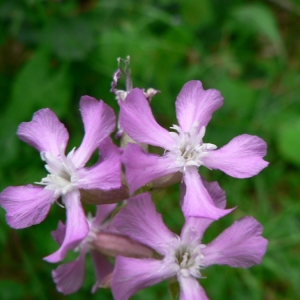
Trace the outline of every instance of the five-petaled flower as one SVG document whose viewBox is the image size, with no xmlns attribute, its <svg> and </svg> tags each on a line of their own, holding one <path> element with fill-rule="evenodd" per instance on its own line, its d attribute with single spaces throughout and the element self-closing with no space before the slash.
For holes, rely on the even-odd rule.
<svg viewBox="0 0 300 300">
<path fill-rule="evenodd" d="M 164 280 L 176 278 L 180 286 L 180 300 L 203 300 L 208 299 L 203 289 L 196 280 L 202 277 L 201 269 L 215 264 L 246 268 L 260 263 L 266 250 L 267 240 L 261 236 L 263 226 L 251 217 L 245 217 L 235 222 L 210 243 L 205 245 L 201 242 L 203 234 L 213 220 L 205 218 L 197 218 L 191 217 L 187 218 L 180 236 L 173 234 L 164 224 L 161 217 L 157 212 L 149 194 L 145 193 L 129 199 L 128 205 L 119 212 L 114 221 L 117 229 L 123 233 L 151 247 L 161 255 L 161 259 L 152 258 L 140 259 L 117 256 L 112 281 L 112 290 L 115 300 L 126 300 L 143 288 L 156 284 Z M 214 200 L 217 207 L 224 208 L 226 204 L 224 195 L 216 182 L 208 184 L 208 191 Z"/>
<path fill-rule="evenodd" d="M 158 124 L 154 118 L 149 103 L 140 89 L 134 88 L 124 101 L 119 101 L 120 107 L 120 122 L 125 132 L 135 141 L 160 147 L 166 151 L 160 156 L 144 152 L 138 144 L 131 144 L 127 146 L 122 158 L 126 168 L 126 178 L 132 193 L 144 185 L 156 179 L 180 172 L 183 174 L 183 180 L 186 190 L 182 204 L 182 208 L 185 216 L 218 219 L 231 211 L 222 209 L 215 206 L 209 194 L 205 188 L 201 177 L 198 172 L 198 168 L 203 165 L 210 169 L 219 169 L 231 176 L 238 178 L 247 178 L 255 175 L 269 164 L 262 159 L 266 154 L 267 144 L 259 137 L 245 134 L 235 137 L 226 145 L 219 149 L 215 145 L 203 142 L 206 127 L 212 116 L 213 112 L 222 106 L 223 98 L 218 90 L 212 89 L 204 90 L 200 81 L 190 81 L 184 85 L 178 96 L 175 104 L 177 117 L 180 126 L 174 125 L 170 128 L 177 132 L 169 132 Z"/>
<path fill-rule="evenodd" d="M 71 150 L 68 155 L 64 155 L 69 136 L 65 127 L 51 110 L 47 108 L 37 111 L 34 115 L 32 121 L 20 124 L 17 133 L 20 139 L 37 149 L 46 163 L 45 167 L 49 173 L 37 186 L 29 185 L 25 186 L 7 187 L 0 195 L 0 204 L 7 212 L 6 216 L 8 224 L 14 228 L 24 228 L 39 223 L 44 220 L 52 204 L 61 197 L 62 203 L 66 208 L 67 212 L 66 231 L 60 248 L 53 254 L 45 258 L 48 262 L 56 262 L 63 259 L 68 249 L 74 248 L 89 232 L 89 227 L 80 200 L 80 190 L 91 190 L 98 189 L 106 191 L 121 188 L 121 162 L 119 150 L 110 140 L 109 136 L 115 128 L 115 115 L 112 109 L 103 102 L 88 96 L 82 96 L 80 103 L 80 109 L 84 125 L 85 133 L 83 140 L 79 148 Z M 100 159 L 93 167 L 85 167 L 93 152 L 100 147 Z"/>
</svg>

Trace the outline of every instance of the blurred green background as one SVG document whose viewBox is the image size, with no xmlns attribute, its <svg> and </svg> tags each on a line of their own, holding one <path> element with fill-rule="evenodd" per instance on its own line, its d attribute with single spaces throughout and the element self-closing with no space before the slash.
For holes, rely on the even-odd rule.
<svg viewBox="0 0 300 300">
<path fill-rule="evenodd" d="M 55 111 L 70 133 L 69 149 L 80 144 L 83 132 L 78 106 L 80 96 L 87 94 L 104 100 L 117 110 L 114 95 L 109 92 L 112 75 L 117 67 L 117 58 L 130 55 L 134 87 L 152 87 L 162 91 L 152 100 L 152 107 L 158 121 L 166 127 L 176 124 L 174 102 L 183 84 L 192 79 L 202 80 L 205 88 L 218 88 L 225 98 L 224 106 L 216 112 L 207 129 L 205 141 L 221 146 L 237 135 L 245 133 L 258 135 L 267 141 L 269 167 L 253 178 L 242 180 L 232 178 L 218 171 L 200 170 L 208 181 L 217 180 L 226 192 L 229 207 L 239 206 L 232 214 L 213 224 L 204 239 L 208 242 L 238 218 L 250 214 L 263 223 L 265 236 L 269 241 L 268 250 L 262 264 L 248 269 L 234 269 L 224 266 L 213 266 L 203 271 L 204 278 L 201 283 L 211 299 L 288 300 L 300 299 L 300 184 L 300 16 L 300 2 L 296 0 L 247 1 L 243 0 L 187 0 L 183 1 L 161 0 L 156 1 L 146 0 L 53 1 L 47 0 L 0 0 L 0 189 L 13 185 L 22 185 L 38 181 L 46 174 L 38 153 L 32 148 L 18 140 L 15 133 L 20 122 L 31 120 L 33 113 L 40 108 L 48 107 Z M 65 212 L 55 204 L 47 218 L 41 225 L 17 231 L 10 229 L 6 223 L 4 210 L 0 209 L 0 300 L 27 299 L 113 299 L 109 290 L 99 290 L 93 295 L 89 294 L 95 278 L 89 260 L 84 285 L 78 293 L 68 296 L 57 293 L 50 271 L 56 267 L 41 259 L 56 250 L 57 246 L 50 236 L 50 231 L 55 229 L 59 219 L 65 220 Z M 183 220 L 178 203 L 178 185 L 153 194 L 167 224 L 175 232 L 179 233 Z M 166 282 L 140 292 L 132 298 L 138 300 L 169 299 Z"/>
</svg>

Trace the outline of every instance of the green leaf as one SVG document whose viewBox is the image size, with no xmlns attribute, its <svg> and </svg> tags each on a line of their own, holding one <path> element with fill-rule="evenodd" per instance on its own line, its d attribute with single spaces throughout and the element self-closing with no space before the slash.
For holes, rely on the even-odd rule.
<svg viewBox="0 0 300 300">
<path fill-rule="evenodd" d="M 5 214 L 4 210 L 1 209 L 0 214 L 0 247 L 3 248 L 7 240 L 8 236 L 9 228 L 6 223 L 5 218 Z"/>
<path fill-rule="evenodd" d="M 213 22 L 214 17 L 214 13 L 212 7 L 211 1 L 206 0 L 202 0 L 196 3 L 194 0 L 186 0 L 182 6 L 182 15 L 183 19 L 191 28 L 199 30 L 201 28 Z"/>
<path fill-rule="evenodd" d="M 287 121 L 280 126 L 279 128 L 278 135 L 278 139 L 277 141 L 280 154 L 281 152 L 282 157 L 294 164 L 300 167 L 300 118 L 288 121 Z"/>
<path fill-rule="evenodd" d="M 75 17 L 77 18 L 59 19 L 52 19 L 44 34 L 44 37 L 46 41 L 52 49 L 54 53 L 60 57 L 60 58 L 68 61 L 73 60 L 83 60 L 87 56 L 89 52 L 92 48 L 95 42 L 95 31 L 90 19 L 81 17 Z"/>
<path fill-rule="evenodd" d="M 242 23 L 249 28 L 257 32 L 266 36 L 273 45 L 279 54 L 284 55 L 284 49 L 282 41 L 276 21 L 276 20 L 269 8 L 261 5 L 250 4 L 248 5 L 244 5 L 235 9 L 232 14 L 235 19 Z"/>
<path fill-rule="evenodd" d="M 71 89 L 67 71 L 69 65 L 65 64 L 59 67 L 52 67 L 49 53 L 43 49 L 39 49 L 34 55 L 26 64 L 23 69 L 19 72 L 12 88 L 12 97 L 6 114 L 10 119 L 18 122 L 23 121 L 31 117 L 36 110 L 46 107 L 52 108 L 56 114 L 61 115 L 68 111 L 68 106 L 70 98 Z"/>
<path fill-rule="evenodd" d="M 1 115 L 0 120 L 0 143 L 1 147 L 0 164 L 1 167 L 7 163 L 15 159 L 18 152 L 18 145 L 16 135 L 17 123 L 12 120 L 11 119 L 4 116 L 2 117 Z M 5 172 L 3 168 L 1 171 L 0 169 L 0 178 L 5 176 Z"/>
<path fill-rule="evenodd" d="M 170 280 L 168 285 L 170 294 L 172 299 L 173 300 L 178 300 L 179 298 L 180 288 L 179 284 L 177 280 Z"/>
<path fill-rule="evenodd" d="M 19 283 L 15 282 L 11 280 L 1 280 L 0 283 L 0 298 L 3 300 L 9 300 L 22 299 L 25 295 L 25 291 L 24 286 Z"/>
<path fill-rule="evenodd" d="M 255 91 L 247 85 L 242 81 L 238 80 L 232 80 L 226 77 L 221 77 L 215 84 L 215 88 L 221 91 L 224 98 L 224 104 L 223 111 L 227 110 L 227 114 L 228 113 L 232 112 L 236 114 L 238 119 L 244 119 L 252 113 L 254 109 L 255 103 L 257 100 Z"/>
</svg>

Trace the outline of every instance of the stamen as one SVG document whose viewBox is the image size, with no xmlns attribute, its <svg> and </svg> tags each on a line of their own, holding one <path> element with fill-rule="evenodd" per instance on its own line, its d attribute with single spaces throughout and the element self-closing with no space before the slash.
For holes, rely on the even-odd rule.
<svg viewBox="0 0 300 300">
<path fill-rule="evenodd" d="M 208 154 L 208 152 L 217 148 L 214 144 L 207 143 L 203 143 L 202 139 L 203 139 L 206 130 L 205 126 L 202 126 L 199 131 L 199 123 L 195 122 L 192 126 L 189 132 L 184 132 L 178 125 L 174 125 L 170 128 L 178 132 L 170 132 L 170 134 L 174 140 L 176 146 L 171 150 L 165 152 L 166 155 L 173 156 L 179 167 L 181 167 L 181 172 L 185 173 L 187 167 L 194 166 L 198 167 L 203 165 L 202 158 Z"/>
<path fill-rule="evenodd" d="M 50 189 L 55 191 L 56 197 L 63 195 L 75 188 L 76 188 L 76 184 L 78 177 L 75 171 L 75 167 L 72 162 L 73 155 L 75 150 L 74 147 L 66 157 L 63 152 L 65 147 L 61 146 L 60 153 L 59 157 L 52 156 L 49 152 L 42 152 L 41 155 L 42 159 L 46 162 L 45 169 L 50 173 L 39 182 L 34 183 L 45 186 L 46 189 Z"/>
<path fill-rule="evenodd" d="M 179 268 L 178 271 L 184 276 L 188 276 L 192 275 L 194 277 L 198 278 L 202 277 L 200 271 L 204 266 L 203 262 L 204 256 L 201 251 L 204 245 L 200 244 L 195 245 L 183 243 L 180 239 L 178 242 L 174 243 L 171 252 L 173 252 L 170 257 L 166 258 L 166 263 L 171 264 L 173 260 Z"/>
<path fill-rule="evenodd" d="M 65 206 L 57 200 L 57 201 L 54 202 L 60 207 L 63 208 L 65 208 Z"/>
</svg>

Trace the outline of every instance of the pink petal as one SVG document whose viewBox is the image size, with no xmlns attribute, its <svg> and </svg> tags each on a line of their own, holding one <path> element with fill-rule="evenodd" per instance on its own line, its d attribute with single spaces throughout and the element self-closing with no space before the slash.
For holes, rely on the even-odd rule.
<svg viewBox="0 0 300 300">
<path fill-rule="evenodd" d="M 105 138 L 100 147 L 101 155 L 99 160 L 97 164 L 92 167 L 79 169 L 77 173 L 79 180 L 77 184 L 78 188 L 85 189 L 97 189 L 106 190 L 116 189 L 121 187 L 121 158 L 119 148 L 115 146 L 112 142 L 110 138 Z"/>
<path fill-rule="evenodd" d="M 136 293 L 140 290 L 158 283 L 175 275 L 176 271 L 170 267 L 170 268 L 163 264 L 163 260 L 149 259 L 141 259 L 129 258 L 118 256 L 116 260 L 111 286 L 112 292 L 115 300 L 126 300 Z"/>
<path fill-rule="evenodd" d="M 214 219 L 218 219 L 223 216 L 231 212 L 234 209 L 221 209 L 216 206 L 211 196 L 204 186 L 201 178 L 198 172 L 197 168 L 189 167 L 184 174 L 184 182 L 186 186 L 186 191 L 183 199 L 182 208 L 185 217 L 198 217 Z"/>
<path fill-rule="evenodd" d="M 93 221 L 93 225 L 94 227 L 98 226 L 102 223 L 109 217 L 116 207 L 118 205 L 115 203 L 113 204 L 109 204 L 97 205 L 96 208 L 96 215 Z"/>
<path fill-rule="evenodd" d="M 62 264 L 55 269 L 52 273 L 52 275 L 57 287 L 57 290 L 64 294 L 71 294 L 79 290 L 83 283 L 85 274 L 85 253 L 86 252 L 82 251 L 79 256 L 76 260 L 68 263 Z"/>
<path fill-rule="evenodd" d="M 179 169 L 176 165 L 174 160 L 171 157 L 165 156 L 160 157 L 160 156 L 144 152 L 139 145 L 135 144 L 129 144 L 126 148 L 122 156 L 122 160 L 125 165 L 126 173 L 126 179 L 129 185 L 131 194 L 141 187 L 153 180 L 164 176 L 169 174 L 176 173 Z"/>
<path fill-rule="evenodd" d="M 226 195 L 224 190 L 222 190 L 222 189 L 218 183 L 219 182 L 208 182 L 204 180 L 202 180 L 203 183 L 209 194 L 213 200 L 214 203 L 216 207 L 223 209 L 225 209 L 226 205 Z"/>
<path fill-rule="evenodd" d="M 33 225 L 38 224 L 44 220 L 48 213 L 52 203 L 57 199 L 54 196 L 54 191 L 31 185 L 26 186 L 8 187 L 0 194 L 0 204 L 6 211 L 6 215 L 7 223 L 12 227 L 17 229 L 29 227 Z"/>
<path fill-rule="evenodd" d="M 18 129 L 17 134 L 21 140 L 34 147 L 40 152 L 45 151 L 51 154 L 56 157 L 58 157 L 61 151 L 64 152 L 68 141 L 69 136 L 67 131 L 65 127 L 58 119 L 54 112 L 52 112 L 49 108 L 45 108 L 38 111 L 34 114 L 32 121 L 26 122 L 21 123 Z"/>
<path fill-rule="evenodd" d="M 175 103 L 176 107 L 176 112 L 179 123 L 184 132 L 188 132 L 195 122 L 200 124 L 199 129 L 203 126 L 207 126 L 212 116 L 213 112 L 220 108 L 223 104 L 223 98 L 220 92 L 214 89 L 204 90 L 200 81 L 193 80 L 186 83 L 181 90 L 179 94 Z"/>
<path fill-rule="evenodd" d="M 120 123 L 124 130 L 134 141 L 148 144 L 161 147 L 165 149 L 172 149 L 174 146 L 174 141 L 169 132 L 159 125 L 154 118 L 149 103 L 145 97 L 142 90 L 135 88 L 129 94 L 126 98 L 124 102 L 120 101 Z"/>
<path fill-rule="evenodd" d="M 116 158 L 114 157 L 120 158 L 121 154 L 121 153 L 123 149 L 121 149 L 115 145 L 110 137 L 106 137 L 100 144 L 99 148 L 100 150 L 100 161 L 103 162 L 109 159 Z"/>
<path fill-rule="evenodd" d="M 63 260 L 68 250 L 76 248 L 80 243 L 87 235 L 89 231 L 89 226 L 86 219 L 83 209 L 81 205 L 79 195 L 79 191 L 75 190 L 68 193 L 64 196 L 63 201 L 66 207 L 67 212 L 66 231 L 64 240 L 60 247 L 57 251 L 50 255 L 44 258 L 46 261 L 54 263 Z"/>
<path fill-rule="evenodd" d="M 204 264 L 207 266 L 214 264 L 224 265 L 225 264 L 234 267 L 239 267 L 246 268 L 252 266 L 252 265 L 261 263 L 262 258 L 266 252 L 267 240 L 261 236 L 263 228 L 260 223 L 253 218 L 248 216 L 241 219 L 235 222 L 202 250 L 204 257 Z"/>
<path fill-rule="evenodd" d="M 196 217 L 187 217 L 185 223 L 181 233 L 181 239 L 188 243 L 192 243 L 195 241 L 201 242 L 203 235 L 206 230 L 214 220 L 206 218 Z M 226 205 L 226 199 L 225 192 L 222 190 L 217 182 L 213 182 L 209 183 L 210 182 L 203 181 L 203 183 L 214 203 L 216 207 L 221 209 L 225 209 Z"/>
<path fill-rule="evenodd" d="M 118 213 L 114 219 L 114 225 L 121 233 L 127 235 L 131 238 L 154 249 L 163 255 L 165 251 L 165 245 L 174 240 L 175 236 L 165 225 L 160 214 L 156 213 L 156 208 L 151 199 L 151 196 L 147 193 L 143 193 L 129 199 L 127 205 Z"/>
<path fill-rule="evenodd" d="M 108 106 L 101 100 L 99 101 L 89 96 L 82 96 L 80 102 L 80 109 L 84 125 L 85 133 L 83 140 L 79 148 L 75 151 L 74 156 L 74 162 L 78 168 L 84 166 L 103 139 L 111 134 L 115 128 L 116 124 L 116 118 L 113 109 Z"/>
<path fill-rule="evenodd" d="M 189 276 L 190 277 L 178 276 L 178 280 L 180 284 L 180 300 L 209 300 L 204 290 L 199 283 L 196 278 Z"/>
<path fill-rule="evenodd" d="M 66 229 L 66 228 L 65 224 L 60 221 L 59 221 L 57 229 L 51 232 L 51 234 L 55 241 L 60 245 L 62 244 L 65 237 Z"/>
<path fill-rule="evenodd" d="M 114 267 L 112 263 L 105 257 L 103 255 L 96 251 L 90 251 L 92 258 L 95 271 L 96 278 L 96 282 L 93 287 L 92 289 L 92 293 L 94 293 L 101 284 L 104 279 L 111 273 L 113 272 Z"/>
<path fill-rule="evenodd" d="M 211 150 L 207 156 L 203 157 L 203 162 L 205 166 L 211 169 L 219 169 L 229 175 L 233 177 L 240 178 L 246 178 L 251 177 L 257 174 L 269 164 L 261 158 L 266 155 L 267 145 L 260 137 L 244 134 L 232 139 L 228 144 L 217 150 Z"/>
</svg>

